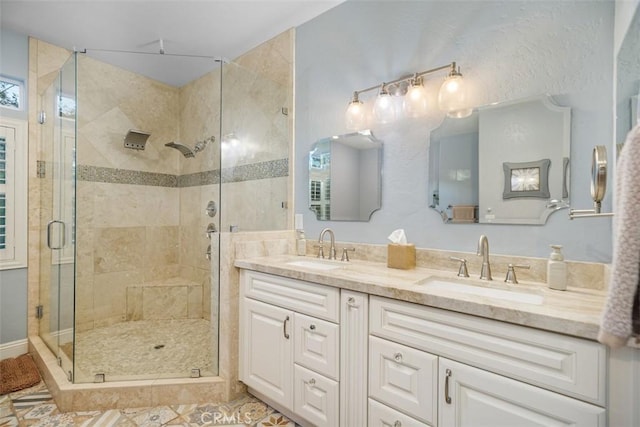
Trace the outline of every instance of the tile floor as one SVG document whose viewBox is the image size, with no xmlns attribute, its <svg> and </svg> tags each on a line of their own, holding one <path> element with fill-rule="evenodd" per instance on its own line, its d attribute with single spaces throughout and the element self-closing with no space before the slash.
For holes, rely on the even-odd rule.
<svg viewBox="0 0 640 427">
<path fill-rule="evenodd" d="M 0 396 L 0 427 L 23 426 L 28 427 L 109 427 L 113 426 L 134 427 L 150 427 L 173 426 L 194 427 L 198 426 L 271 427 L 300 427 L 253 396 L 247 395 L 229 403 L 221 404 L 181 405 L 116 410 L 61 413 L 43 382 L 35 386 L 21 391 Z"/>
</svg>

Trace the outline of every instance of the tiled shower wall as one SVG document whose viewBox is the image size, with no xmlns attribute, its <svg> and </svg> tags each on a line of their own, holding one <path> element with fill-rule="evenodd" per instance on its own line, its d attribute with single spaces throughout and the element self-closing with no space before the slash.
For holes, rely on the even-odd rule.
<svg viewBox="0 0 640 427">
<path fill-rule="evenodd" d="M 224 66 L 223 85 L 224 109 L 223 128 L 220 132 L 220 70 L 216 70 L 180 88 L 175 88 L 82 55 L 78 56 L 77 235 L 76 327 L 81 331 L 153 315 L 174 317 L 176 312 L 164 310 L 156 304 L 167 304 L 167 298 L 154 298 L 159 294 L 172 294 L 171 304 L 185 305 L 178 312 L 189 318 L 211 317 L 210 263 L 205 257 L 208 240 L 205 233 L 207 223 L 216 221 L 203 213 L 207 202 L 213 200 L 220 204 L 221 231 L 228 231 L 231 224 L 242 230 L 286 229 L 289 220 L 286 207 L 290 192 L 288 160 L 292 134 L 292 116 L 288 114 L 292 104 L 292 69 L 293 33 L 291 29 Z M 217 140 L 194 158 L 186 159 L 177 151 L 164 146 L 165 142 L 178 141 L 193 147 L 195 142 L 212 136 Z M 144 151 L 125 149 L 122 140 L 129 128 L 151 132 Z M 244 149 L 223 151 L 222 165 L 219 154 L 220 134 L 227 143 L 232 132 Z M 38 61 L 43 62 L 48 55 L 61 49 L 38 41 Z M 222 194 L 218 191 L 222 166 Z M 150 304 L 145 311 L 143 301 Z"/>
<path fill-rule="evenodd" d="M 133 313 L 127 307 L 137 305 L 133 299 L 140 295 L 135 289 L 145 283 L 158 283 L 179 275 L 179 190 L 175 184 L 178 171 L 178 162 L 173 151 L 165 147 L 163 143 L 178 140 L 178 89 L 82 55 L 81 54 L 78 58 L 77 223 L 76 326 L 78 331 L 104 326 L 126 320 Z M 129 128 L 151 132 L 144 150 L 138 151 L 124 148 L 123 140 Z"/>
</svg>

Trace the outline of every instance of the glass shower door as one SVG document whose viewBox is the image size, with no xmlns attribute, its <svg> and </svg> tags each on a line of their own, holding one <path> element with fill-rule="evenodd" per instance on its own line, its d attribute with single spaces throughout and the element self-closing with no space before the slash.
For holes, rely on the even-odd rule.
<svg viewBox="0 0 640 427">
<path fill-rule="evenodd" d="M 75 53 L 63 66 L 54 82 L 45 90 L 41 97 L 41 146 L 39 170 L 41 200 L 40 295 L 40 336 L 57 357 L 60 365 L 72 381 L 73 376 L 75 254 L 75 189 L 76 79 L 76 60 Z"/>
</svg>

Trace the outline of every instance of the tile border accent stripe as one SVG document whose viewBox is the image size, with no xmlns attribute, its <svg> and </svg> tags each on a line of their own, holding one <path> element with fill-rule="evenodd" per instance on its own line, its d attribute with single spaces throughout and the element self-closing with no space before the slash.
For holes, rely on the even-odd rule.
<svg viewBox="0 0 640 427">
<path fill-rule="evenodd" d="M 83 181 L 107 183 L 145 185 L 151 186 L 172 187 L 177 187 L 177 175 L 148 172 L 123 169 L 92 166 L 84 165 L 78 165 L 77 174 L 78 180 Z"/>
<path fill-rule="evenodd" d="M 77 178 L 81 181 L 122 184 L 155 186 L 177 188 L 198 186 L 222 183 L 238 182 L 289 176 L 288 165 L 288 158 L 280 159 L 222 169 L 221 175 L 218 169 L 183 175 L 177 175 L 112 168 L 84 165 L 78 165 L 77 172 Z"/>
</svg>

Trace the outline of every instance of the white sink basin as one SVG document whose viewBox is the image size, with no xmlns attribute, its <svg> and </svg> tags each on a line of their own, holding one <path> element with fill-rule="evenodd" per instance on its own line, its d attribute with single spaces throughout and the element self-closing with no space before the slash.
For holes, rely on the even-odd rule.
<svg viewBox="0 0 640 427">
<path fill-rule="evenodd" d="M 306 268 L 320 270 L 331 270 L 338 269 L 344 266 L 335 262 L 331 262 L 319 260 L 300 260 L 298 261 L 293 261 L 285 263 L 288 265 Z"/>
<path fill-rule="evenodd" d="M 508 301 L 538 305 L 542 305 L 544 298 L 540 295 L 526 292 L 481 286 L 477 285 L 434 279 L 430 279 L 424 282 L 424 286 L 430 290 L 452 292 L 478 296 L 490 298 L 494 298 Z"/>
</svg>

